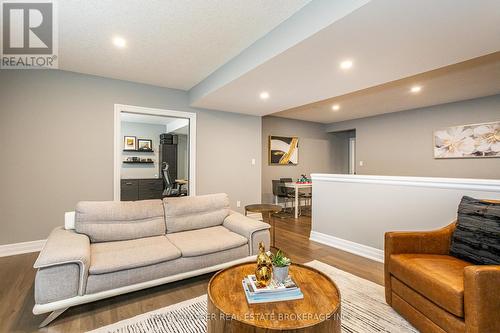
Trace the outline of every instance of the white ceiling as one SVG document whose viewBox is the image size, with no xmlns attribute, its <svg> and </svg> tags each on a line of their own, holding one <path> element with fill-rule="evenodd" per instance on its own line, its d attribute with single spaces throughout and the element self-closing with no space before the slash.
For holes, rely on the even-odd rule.
<svg viewBox="0 0 500 333">
<path fill-rule="evenodd" d="M 126 0 L 115 1 L 107 0 L 66 0 L 58 2 L 59 15 L 59 69 L 186 90 L 193 86 L 308 3 L 311 0 L 194 0 L 190 1 L 176 0 L 150 0 L 146 1 Z M 126 39 L 127 47 L 121 50 L 112 45 L 112 38 L 118 35 Z"/>
<path fill-rule="evenodd" d="M 491 95 L 500 94 L 500 52 L 496 53 L 414 76 L 341 96 L 287 110 L 273 114 L 274 116 L 325 123 L 330 123 L 417 108 Z M 416 84 L 423 89 L 418 93 L 413 93 L 409 90 Z M 341 108 L 336 111 L 332 110 L 332 105 L 337 105 Z"/>
<path fill-rule="evenodd" d="M 234 77 L 232 81 L 194 101 L 193 106 L 258 115 L 265 115 L 380 85 L 495 52 L 500 50 L 500 0 L 471 1 L 467 0 L 373 0 L 303 41 L 238 77 Z M 339 70 L 339 62 L 348 58 L 354 60 L 354 67 L 348 71 Z M 270 98 L 265 101 L 259 100 L 259 93 L 264 90 L 269 92 Z M 462 90 L 463 96 L 455 93 L 455 98 L 467 97 L 469 92 Z M 300 119 L 311 120 L 317 118 L 309 118 L 303 114 Z"/>
<path fill-rule="evenodd" d="M 60 69 L 190 91 L 190 106 L 256 115 L 276 114 L 285 117 L 322 122 L 338 121 L 498 93 L 496 72 L 486 72 L 484 67 L 498 71 L 498 65 L 492 64 L 456 67 L 455 71 L 445 70 L 436 74 L 435 70 L 500 51 L 500 1 L 496 0 L 334 0 L 196 0 L 190 1 L 168 0 L 134 1 L 67 0 L 59 2 L 59 61 Z M 418 79 L 433 88 L 426 87 L 421 95 L 408 100 L 407 85 Z M 329 102 L 343 102 L 342 111 L 335 114 L 325 113 Z M 111 43 L 113 36 L 123 36 L 127 41 L 127 47 L 119 50 Z M 348 71 L 339 70 L 339 61 L 352 58 L 355 67 Z M 271 97 L 264 102 L 258 98 L 261 91 L 268 91 Z"/>
</svg>

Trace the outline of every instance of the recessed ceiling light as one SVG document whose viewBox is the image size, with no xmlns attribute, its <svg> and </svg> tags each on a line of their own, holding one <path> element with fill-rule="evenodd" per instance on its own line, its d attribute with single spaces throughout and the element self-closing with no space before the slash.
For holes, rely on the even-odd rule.
<svg viewBox="0 0 500 333">
<path fill-rule="evenodd" d="M 333 106 L 331 107 L 333 111 L 338 111 L 340 108 L 341 107 L 337 104 L 333 104 L 335 105 L 331 105 Z"/>
<path fill-rule="evenodd" d="M 261 95 L 259 95 L 262 100 L 264 100 L 268 99 L 270 95 L 269 94 L 267 91 L 264 91 L 259 94 Z"/>
<path fill-rule="evenodd" d="M 113 43 L 116 47 L 121 48 L 125 48 L 127 43 L 126 44 L 126 40 L 122 37 L 121 37 L 118 36 L 113 38 Z"/>
<path fill-rule="evenodd" d="M 422 87 L 417 85 L 412 87 L 411 87 L 410 91 L 413 93 L 419 93 L 422 89 Z"/>
<path fill-rule="evenodd" d="M 348 70 L 348 69 L 352 68 L 353 64 L 353 61 L 351 60 L 345 60 L 340 63 L 340 68 L 344 70 Z"/>
</svg>

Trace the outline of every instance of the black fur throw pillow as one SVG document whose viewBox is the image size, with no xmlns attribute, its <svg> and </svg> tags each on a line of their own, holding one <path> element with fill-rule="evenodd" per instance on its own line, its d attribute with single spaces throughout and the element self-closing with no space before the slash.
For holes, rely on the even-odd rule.
<svg viewBox="0 0 500 333">
<path fill-rule="evenodd" d="M 461 201 L 458 210 L 458 216 L 457 225 L 452 237 L 450 252 L 451 255 L 474 264 L 496 265 L 500 265 L 500 203 L 493 203 L 464 196 Z"/>
</svg>

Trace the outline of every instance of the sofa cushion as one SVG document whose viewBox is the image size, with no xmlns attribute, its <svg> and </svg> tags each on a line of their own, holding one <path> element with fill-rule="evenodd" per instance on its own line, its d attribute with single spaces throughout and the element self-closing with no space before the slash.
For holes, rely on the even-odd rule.
<svg viewBox="0 0 500 333">
<path fill-rule="evenodd" d="M 393 276 L 391 277 L 392 299 L 396 295 L 406 302 L 434 323 L 443 328 L 445 332 L 465 332 L 465 323 L 463 319 L 456 316 L 439 306 L 411 288 Z"/>
<path fill-rule="evenodd" d="M 167 238 L 181 251 L 183 257 L 190 257 L 203 255 L 226 250 L 244 245 L 248 243 L 248 239 L 230 231 L 222 226 L 218 226 L 214 227 L 180 232 L 171 234 L 167 234 Z"/>
<path fill-rule="evenodd" d="M 500 202 L 496 202 L 479 200 L 464 196 L 461 201 L 459 206 L 457 224 L 452 236 L 452 240 L 450 250 L 450 254 L 458 258 L 475 264 L 500 265 Z"/>
<path fill-rule="evenodd" d="M 142 200 L 144 201 L 116 202 L 112 201 L 90 202 L 79 202 L 76 207 L 75 226 L 76 232 L 88 235 L 92 242 L 103 242 L 136 239 L 146 237 L 164 235 L 165 231 L 164 211 L 161 200 Z"/>
<path fill-rule="evenodd" d="M 244 245 L 239 247 L 224 251 L 196 257 L 182 257 L 169 261 L 147 266 L 103 274 L 93 274 L 89 275 L 87 283 L 86 294 L 91 294 L 106 290 L 118 288 L 126 286 L 134 288 L 132 285 L 158 279 L 170 279 L 169 282 L 187 278 L 188 275 L 184 275 L 185 273 L 202 269 L 206 269 L 205 271 L 192 274 L 191 276 L 202 274 L 221 269 L 220 266 L 210 270 L 209 267 L 219 265 L 223 265 L 229 262 L 247 257 L 249 252 L 248 245 Z M 152 285 L 162 284 L 168 281 L 164 280 L 161 282 L 153 283 Z M 139 287 L 136 289 L 143 289 L 143 287 Z"/>
<path fill-rule="evenodd" d="M 149 237 L 132 240 L 109 242 L 91 244 L 91 264 L 89 270 L 89 274 L 101 274 L 129 269 L 151 265 L 175 259 L 181 257 L 181 252 L 163 235 L 161 236 Z"/>
<path fill-rule="evenodd" d="M 215 194 L 199 196 L 187 197 L 167 198 L 163 199 L 165 214 L 167 233 L 172 233 L 184 231 L 211 227 L 221 225 L 226 217 L 230 214 L 229 200 L 227 194 L 222 193 L 220 194 Z"/>
<path fill-rule="evenodd" d="M 464 317 L 464 268 L 472 264 L 450 256 L 442 255 L 420 254 L 399 254 L 397 255 L 391 255 L 389 265 L 391 274 L 422 295 L 441 307 L 457 316 Z"/>
</svg>

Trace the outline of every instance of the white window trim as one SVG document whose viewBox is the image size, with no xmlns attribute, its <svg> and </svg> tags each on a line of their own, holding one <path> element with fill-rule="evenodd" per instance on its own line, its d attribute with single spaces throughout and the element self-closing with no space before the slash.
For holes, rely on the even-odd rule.
<svg viewBox="0 0 500 333">
<path fill-rule="evenodd" d="M 120 104 L 115 104 L 114 107 L 114 201 L 120 201 L 121 193 L 120 188 L 121 174 L 121 158 L 122 148 L 121 125 L 121 120 L 120 113 L 125 112 L 139 114 L 163 116 L 170 117 L 188 119 L 189 121 L 189 194 L 192 196 L 196 195 L 196 113 L 190 112 L 171 110 L 142 107 Z"/>
</svg>

